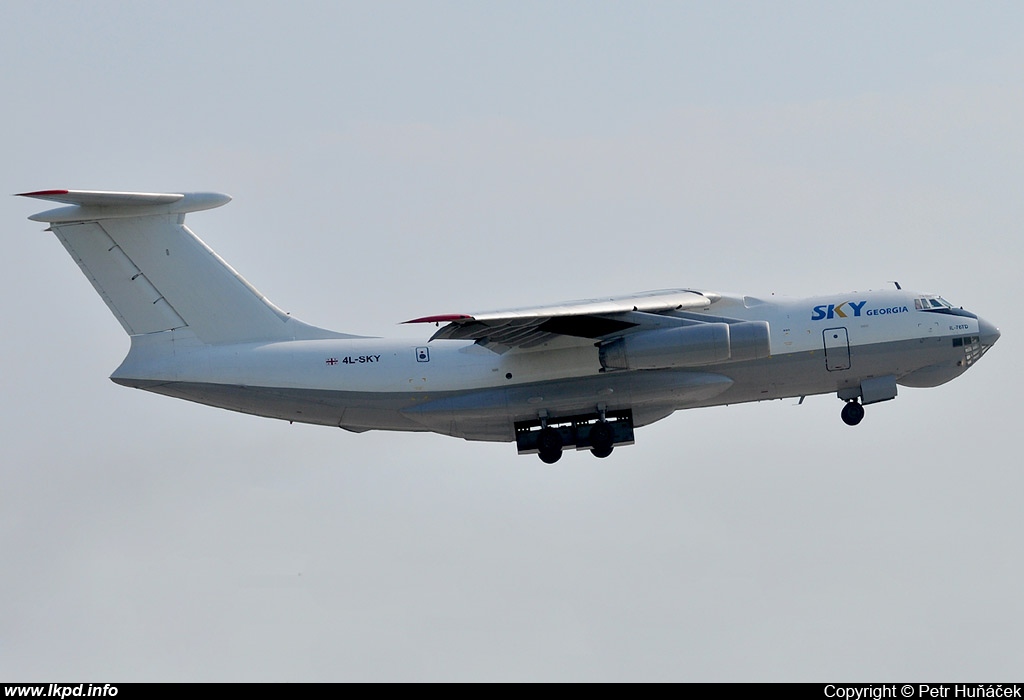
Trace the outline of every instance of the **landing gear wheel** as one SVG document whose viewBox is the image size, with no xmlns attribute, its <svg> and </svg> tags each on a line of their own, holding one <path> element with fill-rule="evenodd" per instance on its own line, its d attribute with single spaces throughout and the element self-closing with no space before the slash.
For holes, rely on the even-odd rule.
<svg viewBox="0 0 1024 700">
<path fill-rule="evenodd" d="M 591 451 L 594 456 L 600 458 L 608 457 L 612 453 L 614 440 L 613 432 L 607 421 L 601 421 L 592 425 L 589 435 L 589 439 L 592 446 Z"/>
<path fill-rule="evenodd" d="M 847 425 L 854 426 L 859 424 L 863 419 L 865 412 L 862 405 L 855 401 L 849 401 L 843 408 L 841 414 L 842 419 Z"/>
<path fill-rule="evenodd" d="M 562 452 L 563 442 L 559 433 L 552 428 L 545 428 L 540 431 L 537 441 L 539 458 L 546 464 L 554 464 L 561 458 Z"/>
</svg>

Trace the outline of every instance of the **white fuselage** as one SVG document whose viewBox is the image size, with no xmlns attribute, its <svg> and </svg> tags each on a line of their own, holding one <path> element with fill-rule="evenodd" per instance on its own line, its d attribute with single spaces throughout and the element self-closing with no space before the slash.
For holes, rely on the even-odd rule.
<svg viewBox="0 0 1024 700">
<path fill-rule="evenodd" d="M 1000 337 L 997 328 L 937 297 L 893 289 L 801 299 L 758 298 L 687 289 L 662 290 L 481 313 L 423 316 L 406 323 L 437 323 L 433 338 L 420 343 L 355 336 L 305 323 L 272 304 L 185 225 L 185 215 L 225 205 L 231 197 L 217 192 L 163 193 L 55 189 L 29 192 L 23 196 L 67 205 L 29 217 L 47 223 L 131 338 L 131 350 L 111 379 L 120 384 L 232 410 L 291 421 L 336 426 L 354 431 L 387 430 L 429 431 L 476 440 L 515 441 L 520 454 L 535 453 L 552 464 L 565 448 L 588 449 L 600 459 L 634 440 L 634 428 L 662 419 L 679 409 L 834 392 L 846 402 L 841 415 L 849 426 L 861 422 L 865 405 L 895 398 L 898 386 L 937 386 L 963 373 Z"/>
<path fill-rule="evenodd" d="M 470 341 L 442 340 L 420 344 L 377 338 L 322 339 L 223 345 L 204 344 L 177 330 L 134 337 L 131 352 L 111 378 L 120 383 L 239 411 L 300 422 L 336 425 L 351 429 L 430 430 L 472 439 L 513 440 L 513 423 L 543 414 L 553 416 L 588 410 L 631 408 L 640 426 L 683 408 L 855 390 L 864 380 L 890 375 L 910 386 L 934 386 L 956 377 L 971 365 L 970 351 L 983 331 L 977 318 L 963 311 L 915 308 L 915 300 L 925 296 L 899 289 L 799 299 L 721 296 L 707 315 L 769 322 L 771 357 L 749 361 L 657 370 L 601 371 L 597 344 L 564 339 L 499 354 Z M 953 345 L 956 338 L 977 339 L 972 343 Z"/>
</svg>

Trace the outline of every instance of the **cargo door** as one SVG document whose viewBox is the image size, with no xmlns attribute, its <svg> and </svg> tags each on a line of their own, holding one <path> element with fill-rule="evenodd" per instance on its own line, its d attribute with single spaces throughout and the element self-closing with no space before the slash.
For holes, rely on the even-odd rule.
<svg viewBox="0 0 1024 700">
<path fill-rule="evenodd" d="M 823 335 L 827 371 L 838 371 L 851 369 L 850 352 L 847 329 L 844 327 L 825 329 Z"/>
</svg>

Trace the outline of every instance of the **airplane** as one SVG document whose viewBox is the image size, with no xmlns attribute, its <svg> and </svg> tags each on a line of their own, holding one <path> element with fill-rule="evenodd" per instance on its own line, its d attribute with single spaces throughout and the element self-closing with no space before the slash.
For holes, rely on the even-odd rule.
<svg viewBox="0 0 1024 700">
<path fill-rule="evenodd" d="M 225 205 L 232 198 L 220 193 L 147 193 L 48 189 L 19 195 L 68 205 L 28 217 L 48 224 L 130 336 L 130 351 L 110 378 L 117 384 L 239 412 L 295 422 L 333 426 L 357 433 L 372 430 L 433 432 L 469 440 L 515 442 L 519 454 L 534 454 L 551 465 L 567 450 L 588 450 L 603 459 L 617 446 L 634 444 L 634 429 L 659 421 L 682 409 L 835 393 L 843 403 L 841 419 L 850 426 L 860 424 L 867 405 L 896 398 L 898 387 L 935 387 L 958 377 L 977 362 L 1000 338 L 999 328 L 938 296 L 894 288 L 803 298 L 763 298 L 683 288 L 483 313 L 457 313 L 420 316 L 405 323 L 437 325 L 438 331 L 421 343 L 336 332 L 303 322 L 278 309 L 184 225 L 184 215 Z"/>
</svg>

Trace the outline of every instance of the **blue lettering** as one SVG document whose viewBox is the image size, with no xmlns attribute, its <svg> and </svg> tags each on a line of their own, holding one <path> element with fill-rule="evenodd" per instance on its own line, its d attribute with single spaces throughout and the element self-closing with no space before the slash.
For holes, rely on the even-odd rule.
<svg viewBox="0 0 1024 700">
<path fill-rule="evenodd" d="M 907 313 L 909 310 L 907 306 L 901 307 L 885 307 L 878 309 L 872 309 L 867 311 L 867 315 L 872 316 L 896 314 L 903 313 Z"/>
<path fill-rule="evenodd" d="M 905 313 L 909 311 L 908 306 L 898 306 L 873 309 L 865 309 L 868 300 L 864 300 L 857 302 L 849 301 L 841 303 L 837 306 L 833 304 L 813 306 L 811 320 L 815 321 L 827 319 L 831 320 L 837 317 L 845 318 L 849 316 L 848 310 L 852 310 L 853 317 L 887 315 Z M 845 312 L 844 307 L 849 307 Z"/>
</svg>

